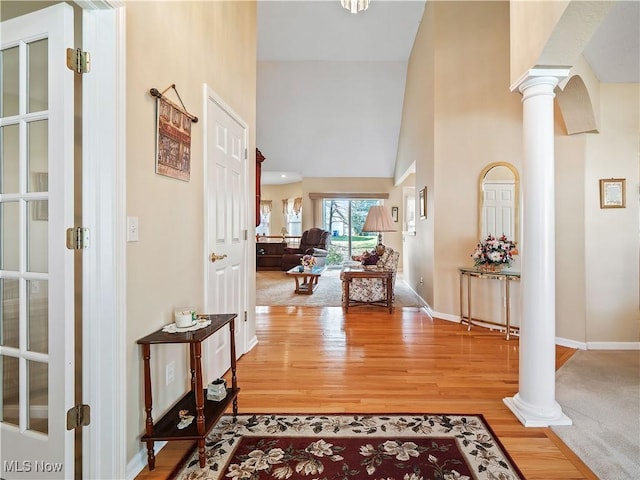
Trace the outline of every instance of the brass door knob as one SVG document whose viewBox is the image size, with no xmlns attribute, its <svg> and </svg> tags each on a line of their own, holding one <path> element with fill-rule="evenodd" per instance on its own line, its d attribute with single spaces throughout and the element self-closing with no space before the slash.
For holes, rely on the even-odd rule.
<svg viewBox="0 0 640 480">
<path fill-rule="evenodd" d="M 219 255 L 214 254 L 216 253 L 212 253 L 210 257 L 210 260 L 212 263 L 216 261 L 216 260 L 220 260 L 226 258 L 227 256 L 227 254 Z"/>
</svg>

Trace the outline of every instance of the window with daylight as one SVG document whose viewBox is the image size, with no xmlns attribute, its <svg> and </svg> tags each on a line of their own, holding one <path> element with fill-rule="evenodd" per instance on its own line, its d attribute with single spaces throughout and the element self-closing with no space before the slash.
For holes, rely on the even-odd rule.
<svg viewBox="0 0 640 480">
<path fill-rule="evenodd" d="M 272 202 L 272 200 L 260 200 L 260 224 L 256 228 L 256 234 L 269 236 L 270 232 Z"/>
<path fill-rule="evenodd" d="M 288 234 L 292 236 L 301 236 L 302 232 L 301 223 L 301 213 L 295 213 L 293 212 L 289 214 L 288 213 L 286 222 Z"/>
<path fill-rule="evenodd" d="M 302 197 L 298 197 L 294 199 L 283 199 L 283 212 L 287 233 L 289 236 L 302 236 L 302 230 L 301 225 L 302 217 Z"/>
<path fill-rule="evenodd" d="M 260 223 L 256 228 L 256 234 L 261 236 L 264 235 L 269 236 L 270 234 L 270 221 L 271 213 L 267 213 L 266 215 L 261 213 L 260 218 Z"/>
</svg>

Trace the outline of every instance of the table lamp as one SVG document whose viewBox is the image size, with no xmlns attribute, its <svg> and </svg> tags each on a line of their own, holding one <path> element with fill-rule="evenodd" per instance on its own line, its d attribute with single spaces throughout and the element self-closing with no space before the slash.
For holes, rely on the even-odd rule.
<svg viewBox="0 0 640 480">
<path fill-rule="evenodd" d="M 281 230 L 282 240 L 284 244 L 286 241 L 285 236 L 286 236 L 288 232 L 286 228 L 287 227 L 282 227 Z"/>
<path fill-rule="evenodd" d="M 392 232 L 396 230 L 394 223 L 388 210 L 382 205 L 371 206 L 368 212 L 362 231 L 365 232 L 378 232 L 378 243 L 376 247 L 376 254 L 381 255 L 384 251 L 385 247 L 382 243 L 382 232 Z"/>
</svg>

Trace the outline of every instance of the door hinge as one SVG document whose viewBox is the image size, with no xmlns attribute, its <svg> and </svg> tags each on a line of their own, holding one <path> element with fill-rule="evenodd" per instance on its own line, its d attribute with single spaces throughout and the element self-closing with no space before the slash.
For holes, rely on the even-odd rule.
<svg viewBox="0 0 640 480">
<path fill-rule="evenodd" d="M 68 48 L 67 47 L 66 62 L 68 68 L 76 73 L 82 74 L 90 72 L 90 52 L 84 52 L 79 48 L 76 49 Z"/>
<path fill-rule="evenodd" d="M 67 430 L 71 430 L 90 425 L 90 406 L 85 404 L 78 404 L 67 411 Z"/>
<path fill-rule="evenodd" d="M 244 311 L 244 321 L 247 322 L 247 311 Z"/>
<path fill-rule="evenodd" d="M 75 227 L 73 228 L 68 228 L 66 231 L 66 245 L 68 249 L 73 250 L 78 250 L 85 249 L 89 248 L 89 229 L 82 227 Z"/>
</svg>

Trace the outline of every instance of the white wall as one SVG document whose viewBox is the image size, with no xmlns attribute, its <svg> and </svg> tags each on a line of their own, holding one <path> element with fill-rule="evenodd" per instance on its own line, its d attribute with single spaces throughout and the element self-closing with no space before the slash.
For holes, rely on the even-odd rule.
<svg viewBox="0 0 640 480">
<path fill-rule="evenodd" d="M 556 336 L 581 342 L 586 342 L 586 312 L 585 217 L 585 153 L 588 134 L 568 136 L 562 128 L 557 128 L 555 137 L 556 229 L 556 286 L 559 293 L 556 297 Z M 561 124 L 562 116 L 558 112 L 555 119 Z"/>
<path fill-rule="evenodd" d="M 438 2 L 427 5 L 410 60 L 397 165 L 405 166 L 416 160 L 416 196 L 420 189 L 427 186 L 427 219 L 417 219 L 416 237 L 406 237 L 407 258 L 416 259 L 406 266 L 409 284 L 418 286 L 418 292 L 436 312 L 457 317 L 459 308 L 459 289 L 458 266 L 472 266 L 470 256 L 478 240 L 478 180 L 483 167 L 494 162 L 509 162 L 521 171 L 521 107 L 519 97 L 509 92 L 509 7 L 505 2 Z M 498 284 L 487 288 L 498 289 Z"/>
<path fill-rule="evenodd" d="M 415 163 L 415 173 L 406 179 L 415 189 L 416 234 L 405 236 L 403 243 L 404 251 L 403 278 L 429 305 L 433 305 L 433 286 L 435 275 L 433 264 L 433 237 L 434 215 L 428 215 L 426 219 L 419 219 L 418 191 L 427 186 L 427 210 L 433 213 L 434 155 L 435 51 L 436 47 L 435 36 L 435 2 L 427 2 L 424 13 L 411 54 L 408 68 L 395 172 L 395 182 Z M 414 259 L 409 263 L 405 259 Z"/>
<path fill-rule="evenodd" d="M 406 70 L 406 62 L 297 62 L 259 62 L 258 67 L 258 146 L 268 159 L 262 167 L 269 171 L 288 171 L 286 165 L 299 164 L 298 171 L 305 177 L 330 177 L 338 165 L 342 176 L 393 177 L 393 160 L 396 154 Z"/>
<path fill-rule="evenodd" d="M 139 217 L 139 242 L 127 243 L 127 358 L 128 380 L 125 390 L 127 397 L 127 457 L 130 461 L 144 446 L 139 440 L 144 428 L 144 405 L 141 352 L 136 340 L 171 322 L 173 309 L 181 305 L 191 305 L 200 310 L 204 304 L 203 277 L 205 264 L 203 240 L 204 233 L 203 122 L 203 84 L 208 84 L 249 126 L 247 182 L 251 187 L 255 173 L 256 2 L 226 2 L 126 2 L 127 74 L 127 146 L 127 214 Z M 185 182 L 155 174 L 155 100 L 147 93 L 152 86 L 161 90 L 174 83 L 187 109 L 201 120 L 192 126 L 191 153 L 191 181 Z M 157 419 L 188 387 L 188 353 L 184 345 L 152 346 L 153 416 Z M 248 338 L 254 335 L 254 288 L 249 288 L 249 307 Z M 171 361 L 175 361 L 175 381 L 165 387 L 165 365 Z M 249 254 L 247 271 L 254 269 L 254 255 Z M 249 219 L 254 218 L 254 203 L 249 202 Z M 166 92 L 170 99 L 178 100 L 171 92 Z"/>
<path fill-rule="evenodd" d="M 498 161 L 511 163 L 521 174 L 523 153 L 522 142 L 522 109 L 520 97 L 509 91 L 509 5 L 505 2 L 437 2 L 436 7 L 436 29 L 435 140 L 435 198 L 434 254 L 435 276 L 433 309 L 439 312 L 453 313 L 458 311 L 459 300 L 457 267 L 473 265 L 470 256 L 478 240 L 478 189 L 480 173 L 486 165 Z"/>
<path fill-rule="evenodd" d="M 277 185 L 262 185 L 261 190 L 261 200 L 272 200 L 272 205 L 270 231 L 272 235 L 279 235 L 283 226 L 286 226 L 284 216 L 282 212 L 282 199 L 293 199 L 297 197 L 302 197 L 302 187 L 301 182 L 294 182 L 296 183 Z M 304 210 L 304 203 L 310 201 L 303 199 L 303 212 Z"/>
<path fill-rule="evenodd" d="M 477 202 L 478 176 L 483 166 L 494 161 L 507 161 L 522 172 L 522 109 L 520 95 L 509 92 L 510 73 L 509 22 L 509 5 L 502 2 L 437 2 L 428 4 L 410 59 L 397 164 L 403 166 L 416 161 L 416 190 L 426 185 L 429 191 L 427 220 L 418 220 L 416 237 L 407 237 L 405 275 L 414 286 L 421 275 L 426 280 L 417 290 L 439 316 L 454 319 L 459 315 L 459 287 L 457 266 L 471 265 L 470 255 L 477 238 Z M 617 345 L 639 341 L 638 295 L 638 200 L 639 154 L 638 85 L 608 85 L 589 92 L 596 114 L 600 111 L 600 132 L 567 136 L 560 113 L 557 109 L 556 154 L 557 336 L 580 343 Z M 599 205 L 598 178 L 627 178 L 627 209 L 601 209 Z M 496 286 L 484 285 L 477 296 L 478 315 L 501 315 L 501 293 Z M 514 321 L 518 323 L 518 283 L 513 283 Z M 581 71 L 588 74 L 586 84 L 591 90 L 596 83 L 582 61 Z"/>
<path fill-rule="evenodd" d="M 586 341 L 591 342 L 640 342 L 639 287 L 638 225 L 640 216 L 638 207 L 640 147 L 640 86 L 636 84 L 602 84 L 600 88 L 601 102 L 601 126 L 599 135 L 589 135 L 586 142 L 584 203 L 585 227 L 586 319 Z M 603 178 L 626 178 L 626 209 L 600 209 L 599 196 L 599 181 Z"/>
</svg>

